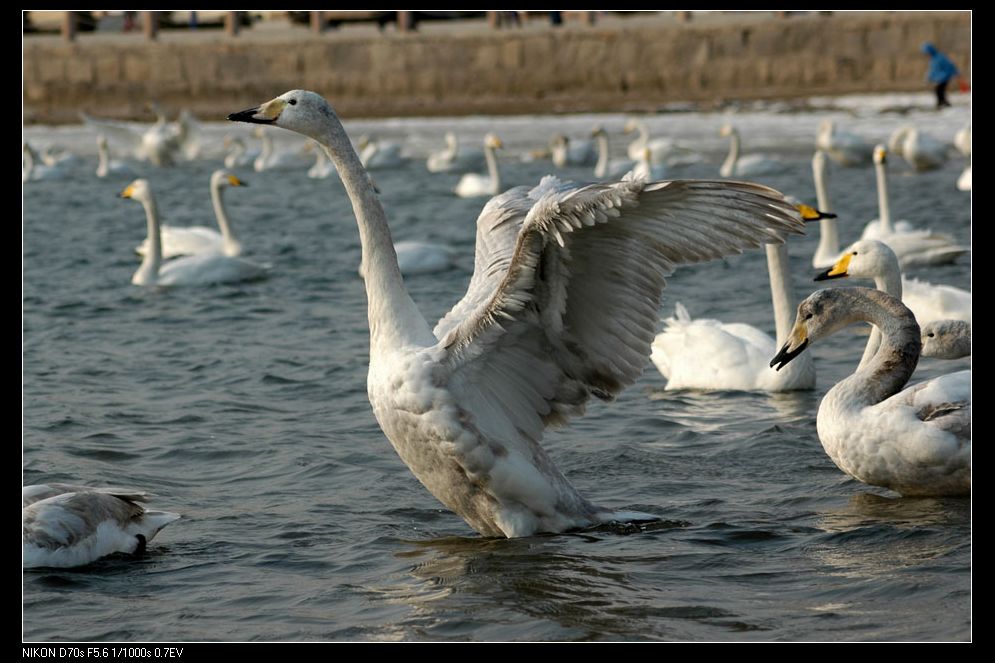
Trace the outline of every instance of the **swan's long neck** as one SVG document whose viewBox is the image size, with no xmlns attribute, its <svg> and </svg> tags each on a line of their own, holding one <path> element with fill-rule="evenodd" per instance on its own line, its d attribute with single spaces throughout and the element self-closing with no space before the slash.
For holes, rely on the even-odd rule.
<svg viewBox="0 0 995 663">
<path fill-rule="evenodd" d="M 258 155 L 256 163 L 264 165 L 268 164 L 270 161 L 274 150 L 271 136 L 267 133 L 263 133 L 260 138 L 262 143 L 260 154 Z"/>
<path fill-rule="evenodd" d="M 726 159 L 721 167 L 720 172 L 725 176 L 729 176 L 734 174 L 736 164 L 738 160 L 740 152 L 740 138 L 738 132 L 734 129 L 730 134 L 730 149 Z"/>
<path fill-rule="evenodd" d="M 501 191 L 501 187 L 500 174 L 494 148 L 489 145 L 485 145 L 485 158 L 487 165 L 491 186 L 490 193 L 496 195 Z"/>
<path fill-rule="evenodd" d="M 863 321 L 872 324 L 881 332 L 881 343 L 866 365 L 859 367 L 856 372 L 836 385 L 831 391 L 837 398 L 842 397 L 848 402 L 859 407 L 876 404 L 895 394 L 903 388 L 916 368 L 921 349 L 920 329 L 913 314 L 895 300 L 886 297 L 878 291 L 864 288 L 842 289 L 847 300 L 843 307 L 848 322 Z"/>
<path fill-rule="evenodd" d="M 370 178 L 337 117 L 329 111 L 322 136 L 311 136 L 319 141 L 336 167 L 352 204 L 359 230 L 365 276 L 365 286 L 368 299 L 368 319 L 371 335 L 371 358 L 376 352 L 411 344 L 433 345 L 436 341 L 428 325 L 405 289 L 385 213 L 373 187 Z"/>
<path fill-rule="evenodd" d="M 903 289 L 899 267 L 896 263 L 883 273 L 875 276 L 874 281 L 876 289 L 884 292 L 901 301 L 903 294 Z M 867 366 L 875 355 L 881 343 L 881 332 L 875 325 L 871 331 L 865 349 L 858 366 L 858 370 Z"/>
<path fill-rule="evenodd" d="M 598 160 L 594 171 L 595 177 L 600 178 L 606 177 L 608 173 L 609 157 L 609 145 L 607 135 L 603 133 L 599 133 L 596 137 L 598 149 Z"/>
<path fill-rule="evenodd" d="M 110 163 L 108 147 L 106 141 L 98 141 L 98 167 L 97 172 L 99 176 L 101 174 L 106 175 L 108 172 Z"/>
<path fill-rule="evenodd" d="M 217 222 L 223 238 L 224 253 L 228 255 L 235 255 L 238 251 L 238 243 L 233 233 L 223 200 L 222 186 L 220 182 L 212 181 L 211 192 L 211 197 Z"/>
<path fill-rule="evenodd" d="M 22 151 L 23 169 L 23 179 L 30 179 L 34 169 L 35 161 L 35 155 L 33 149 L 27 143 Z"/>
<path fill-rule="evenodd" d="M 232 141 L 228 156 L 232 163 L 227 167 L 235 167 L 246 152 L 246 147 L 243 141 L 236 139 Z"/>
<path fill-rule="evenodd" d="M 787 339 L 793 326 L 796 304 L 790 277 L 790 262 L 786 243 L 769 244 L 765 246 L 773 308 L 777 343 L 779 348 Z"/>
<path fill-rule="evenodd" d="M 446 135 L 447 149 L 447 159 L 451 161 L 458 158 L 459 143 L 455 133 L 449 133 Z"/>
<path fill-rule="evenodd" d="M 816 255 L 828 258 L 835 259 L 841 251 L 836 218 L 825 218 L 820 220 L 820 239 Z M 812 164 L 818 209 L 825 212 L 832 211 L 825 179 L 826 159 L 825 155 L 821 152 L 814 155 Z"/>
<path fill-rule="evenodd" d="M 875 169 L 877 184 L 879 211 L 879 221 L 882 231 L 887 234 L 893 233 L 893 228 L 890 213 L 888 192 L 887 185 L 887 176 L 886 167 L 883 162 L 875 163 Z"/>
<path fill-rule="evenodd" d="M 142 264 L 133 276 L 132 283 L 138 285 L 154 283 L 159 271 L 162 259 L 162 252 L 160 230 L 157 205 L 155 200 L 151 193 L 140 200 L 145 210 L 147 219 L 147 227 L 148 249 L 145 254 Z"/>
<path fill-rule="evenodd" d="M 635 128 L 638 133 L 636 140 L 634 141 L 640 149 L 644 148 L 648 144 L 649 138 L 648 128 L 641 122 L 635 122 Z"/>
</svg>

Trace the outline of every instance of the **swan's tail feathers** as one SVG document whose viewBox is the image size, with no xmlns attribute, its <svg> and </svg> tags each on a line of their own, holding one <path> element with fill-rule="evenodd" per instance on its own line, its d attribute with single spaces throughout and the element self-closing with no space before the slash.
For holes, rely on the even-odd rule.
<svg viewBox="0 0 995 663">
<path fill-rule="evenodd" d="M 150 540 L 160 531 L 169 524 L 181 518 L 181 515 L 173 512 L 146 510 L 142 516 L 142 520 L 145 525 L 148 532 L 146 538 Z"/>
</svg>

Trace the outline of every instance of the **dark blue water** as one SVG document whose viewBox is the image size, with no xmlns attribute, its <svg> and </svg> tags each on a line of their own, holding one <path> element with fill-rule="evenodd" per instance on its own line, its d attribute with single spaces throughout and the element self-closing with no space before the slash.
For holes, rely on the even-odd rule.
<svg viewBox="0 0 995 663">
<path fill-rule="evenodd" d="M 95 157 L 86 164 L 72 180 L 25 184 L 23 238 L 23 480 L 138 486 L 155 494 L 153 504 L 185 516 L 159 534 L 142 559 L 109 558 L 84 569 L 25 572 L 23 636 L 31 640 L 959 640 L 971 638 L 971 502 L 964 499 L 910 499 L 848 479 L 826 456 L 816 435 L 815 414 L 821 395 L 856 366 L 865 336 L 842 332 L 813 348 L 819 374 L 817 391 L 793 394 L 663 392 L 664 380 L 653 367 L 613 404 L 594 403 L 586 416 L 547 436 L 544 445 L 580 492 L 599 504 L 660 513 L 670 520 L 640 531 L 600 531 L 510 540 L 482 539 L 426 492 L 395 454 L 374 421 L 366 395 L 368 335 L 355 220 L 339 182 L 309 180 L 301 170 L 264 174 L 240 171 L 251 187 L 227 192 L 228 211 L 251 258 L 274 265 L 270 278 L 258 283 L 168 290 L 130 286 L 145 225 L 140 205 L 116 197 L 129 180 L 101 181 L 91 175 Z M 471 273 L 475 218 L 484 201 L 451 196 L 458 175 L 429 175 L 421 161 L 375 175 L 396 239 L 425 239 L 449 245 L 459 258 L 456 270 L 407 279 L 413 295 L 431 321 L 459 299 Z M 663 316 L 680 299 L 692 313 L 774 329 L 764 256 L 760 251 L 679 271 L 670 279 Z M 970 195 L 953 189 L 963 163 L 957 159 L 939 171 L 909 176 L 897 163 L 890 178 L 893 215 L 970 240 Z M 809 147 L 818 116 L 754 114 L 745 119 L 755 143 L 793 166 L 765 182 L 813 201 Z M 166 223 L 213 224 L 206 182 L 217 160 L 201 160 L 169 170 L 147 171 Z M 831 192 L 845 242 L 855 239 L 877 208 L 870 168 L 832 171 Z M 469 133 L 486 124 L 519 151 L 538 144 L 565 122 L 580 132 L 590 118 L 473 119 L 454 124 Z M 686 138 L 702 137 L 707 160 L 680 173 L 689 177 L 714 177 L 722 157 L 717 131 L 725 117 L 689 114 L 674 117 Z M 421 150 L 449 126 L 435 122 L 366 123 Z M 811 260 L 817 241 L 814 230 L 790 243 L 797 296 L 813 291 Z M 916 272 L 924 280 L 970 288 L 970 260 Z M 552 165 L 503 161 L 507 186 L 536 182 Z M 880 140 L 905 117 L 867 112 L 854 127 Z M 946 139 L 968 119 L 962 107 L 942 116 L 913 113 Z M 970 362 L 922 361 L 915 380 L 966 367 Z M 62 137 L 91 140 L 83 130 L 63 130 Z M 34 129 L 26 137 L 43 143 L 51 134 Z M 627 141 L 615 130 L 618 154 Z M 564 175 L 587 180 L 578 168 Z M 229 127 L 209 128 L 214 139 Z"/>
</svg>

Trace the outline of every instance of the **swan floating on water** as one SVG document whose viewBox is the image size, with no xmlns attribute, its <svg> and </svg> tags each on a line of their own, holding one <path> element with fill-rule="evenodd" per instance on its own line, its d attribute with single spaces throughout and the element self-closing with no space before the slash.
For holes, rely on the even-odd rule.
<svg viewBox="0 0 995 663">
<path fill-rule="evenodd" d="M 226 135 L 223 140 L 223 144 L 226 150 L 228 150 L 224 160 L 225 167 L 230 169 L 251 166 L 259 155 L 260 150 L 248 150 L 243 139 L 237 136 Z"/>
<path fill-rule="evenodd" d="M 604 128 L 596 126 L 592 132 L 592 137 L 596 142 L 598 150 L 598 159 L 596 164 L 594 174 L 597 179 L 614 178 L 619 178 L 623 175 L 631 170 L 637 163 L 630 159 L 611 159 L 609 147 L 608 135 Z"/>
<path fill-rule="evenodd" d="M 450 131 L 445 134 L 447 147 L 443 150 L 431 153 L 426 162 L 426 167 L 429 172 L 448 172 L 459 169 L 481 167 L 484 163 L 484 154 L 482 150 L 461 147 L 456 134 Z"/>
<path fill-rule="evenodd" d="M 628 145 L 627 153 L 630 159 L 637 162 L 641 159 L 643 150 L 649 148 L 651 153 L 650 160 L 653 165 L 678 165 L 682 163 L 696 161 L 691 151 L 669 138 L 660 138 L 650 139 L 648 129 L 642 121 L 632 118 L 626 124 L 622 130 L 626 134 L 637 132 L 639 136 Z"/>
<path fill-rule="evenodd" d="M 936 320 L 921 326 L 922 351 L 920 356 L 944 359 L 956 359 L 972 355 L 971 323 L 961 320 Z"/>
<path fill-rule="evenodd" d="M 276 151 L 271 135 L 259 126 L 253 135 L 261 141 L 261 148 L 253 163 L 253 169 L 257 172 L 297 168 L 303 165 L 301 159 L 294 153 L 290 151 Z"/>
<path fill-rule="evenodd" d="M 138 503 L 147 501 L 148 494 L 138 491 L 124 491 L 113 488 L 94 488 L 61 484 L 48 484 L 22 487 L 22 559 L 24 568 L 54 567 L 63 568 L 84 566 L 113 553 L 135 554 L 144 552 L 146 545 L 168 524 L 180 518 L 176 513 L 148 510 Z"/>
<path fill-rule="evenodd" d="M 802 353 L 808 346 L 854 322 L 869 322 L 881 331 L 882 342 L 870 362 L 831 388 L 820 404 L 817 419 L 817 432 L 826 452 L 841 470 L 863 483 L 889 488 L 905 496 L 965 496 L 970 494 L 971 422 L 970 371 L 961 371 L 904 388 L 916 367 L 921 351 L 920 330 L 911 311 L 898 300 L 881 291 L 865 288 L 829 288 L 816 291 L 800 304 L 790 337 L 771 362 L 780 369 Z"/>
<path fill-rule="evenodd" d="M 490 132 L 484 139 L 484 154 L 488 170 L 488 174 L 467 173 L 462 176 L 454 190 L 457 196 L 466 197 L 492 196 L 498 194 L 501 188 L 501 178 L 495 151 L 503 147 L 502 140 Z"/>
<path fill-rule="evenodd" d="M 765 155 L 757 154 L 740 157 L 741 142 L 738 130 L 730 124 L 724 124 L 720 130 L 720 136 L 730 138 L 730 149 L 726 159 L 720 168 L 720 175 L 724 177 L 745 177 L 778 173 L 786 171 L 786 165 Z"/>
<path fill-rule="evenodd" d="M 61 164 L 50 166 L 43 163 L 40 157 L 30 144 L 24 143 L 22 150 L 22 182 L 49 180 L 57 180 L 64 179 L 69 176 L 69 168 Z"/>
<path fill-rule="evenodd" d="M 367 170 L 394 168 L 401 166 L 405 160 L 401 153 L 402 149 L 400 144 L 394 142 L 382 141 L 376 138 L 364 135 L 359 138 L 358 145 L 362 164 Z"/>
<path fill-rule="evenodd" d="M 843 166 L 861 166 L 870 163 L 872 155 L 872 148 L 863 138 L 854 134 L 838 130 L 833 120 L 825 118 L 818 126 L 815 146 L 817 150 L 823 150 L 835 162 Z"/>
<path fill-rule="evenodd" d="M 551 140 L 550 145 L 551 158 L 554 165 L 559 168 L 564 168 L 570 166 L 577 166 L 590 165 L 596 162 L 597 157 L 596 148 L 592 140 L 572 140 L 564 134 L 555 134 Z"/>
<path fill-rule="evenodd" d="M 217 170 L 212 173 L 210 180 L 210 193 L 215 216 L 219 230 L 202 226 L 181 227 L 165 225 L 160 228 L 162 258 L 166 259 L 184 255 L 194 255 L 206 253 L 221 253 L 227 256 L 237 256 L 242 254 L 242 245 L 236 238 L 223 201 L 223 190 L 229 187 L 248 187 L 247 183 L 226 170 Z M 149 240 L 147 239 L 135 249 L 137 253 L 144 256 L 149 249 Z"/>
<path fill-rule="evenodd" d="M 98 166 L 96 172 L 97 177 L 103 178 L 109 176 L 133 176 L 134 172 L 128 164 L 120 160 L 112 159 L 109 148 L 107 138 L 99 133 L 97 137 L 98 153 Z"/>
<path fill-rule="evenodd" d="M 889 139 L 887 150 L 902 157 L 914 171 L 922 171 L 940 168 L 948 159 L 948 146 L 922 131 L 912 125 L 905 125 L 895 130 Z"/>
<path fill-rule="evenodd" d="M 230 115 L 229 120 L 269 124 L 289 129 L 321 142 L 336 165 L 356 215 L 367 273 L 365 281 L 371 337 L 368 393 L 376 419 L 403 461 L 431 493 L 483 535 L 514 537 L 579 528 L 614 520 L 657 519 L 650 515 L 611 511 L 585 500 L 555 466 L 540 444 L 545 427 L 581 413 L 591 396 L 609 399 L 636 380 L 648 358 L 666 275 L 678 264 L 713 259 L 765 243 L 782 241 L 786 233 L 800 231 L 802 223 L 775 190 L 748 183 L 703 181 L 647 182 L 636 180 L 578 186 L 547 175 L 536 188 L 516 187 L 488 201 L 478 220 L 475 269 L 466 295 L 432 330 L 404 288 L 385 213 L 332 106 L 314 92 L 294 90 L 252 109 Z"/>
<path fill-rule="evenodd" d="M 896 253 L 902 268 L 952 263 L 969 248 L 960 245 L 949 235 L 928 230 L 917 230 L 905 221 L 891 222 L 886 166 L 887 162 L 887 151 L 884 146 L 879 144 L 873 150 L 879 206 L 879 218 L 868 223 L 860 239 L 877 239 L 887 244 Z"/>
<path fill-rule="evenodd" d="M 147 286 L 151 285 L 168 286 L 203 285 L 254 280 L 265 277 L 268 272 L 267 268 L 244 259 L 213 252 L 187 256 L 162 264 L 162 244 L 157 206 L 148 181 L 144 179 L 138 179 L 131 183 L 120 195 L 124 198 L 132 198 L 143 204 L 147 219 L 147 249 L 141 265 L 132 278 L 133 285 Z"/>
</svg>

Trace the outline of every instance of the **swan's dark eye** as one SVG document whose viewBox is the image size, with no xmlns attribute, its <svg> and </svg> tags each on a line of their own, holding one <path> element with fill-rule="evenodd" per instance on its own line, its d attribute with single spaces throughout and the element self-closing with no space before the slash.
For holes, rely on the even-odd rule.
<svg viewBox="0 0 995 663">
<path fill-rule="evenodd" d="M 930 338 L 932 338 L 936 335 L 935 334 L 931 332 L 926 335 Z"/>
<path fill-rule="evenodd" d="M 807 313 L 809 314 L 806 314 L 804 319 L 807 320 L 813 318 L 813 314 L 811 313 Z"/>
<path fill-rule="evenodd" d="M 856 256 L 857 254 L 858 256 L 858 252 L 854 251 L 853 253 L 852 251 L 852 255 Z"/>
<path fill-rule="evenodd" d="M 291 105 L 296 105 L 297 101 L 296 99 L 291 99 L 287 102 Z"/>
</svg>

